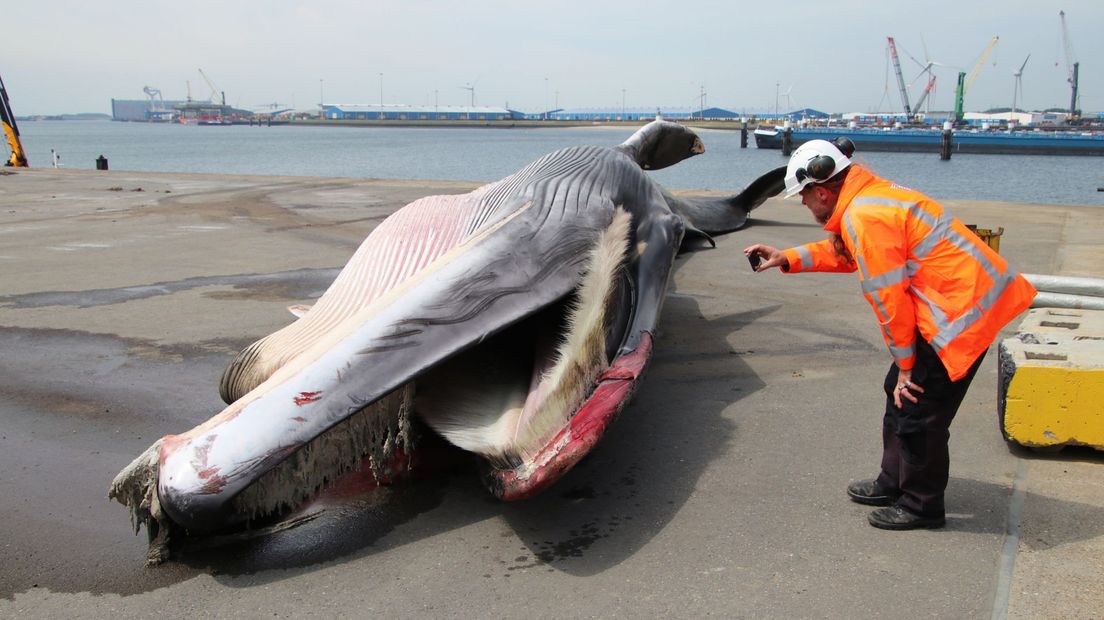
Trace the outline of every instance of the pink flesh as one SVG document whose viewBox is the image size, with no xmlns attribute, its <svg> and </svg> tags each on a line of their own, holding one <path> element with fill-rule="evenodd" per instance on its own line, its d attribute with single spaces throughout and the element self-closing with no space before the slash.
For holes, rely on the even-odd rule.
<svg viewBox="0 0 1104 620">
<path fill-rule="evenodd" d="M 499 498 L 506 501 L 524 499 L 536 495 L 561 478 L 594 447 L 616 415 L 627 402 L 634 386 L 650 356 L 652 345 L 651 333 L 644 332 L 638 347 L 631 353 L 616 358 L 608 370 L 599 378 L 597 387 L 571 420 L 531 461 L 544 462 L 524 478 L 519 477 L 516 470 L 493 470 L 490 475 L 493 481 L 491 488 Z"/>
</svg>

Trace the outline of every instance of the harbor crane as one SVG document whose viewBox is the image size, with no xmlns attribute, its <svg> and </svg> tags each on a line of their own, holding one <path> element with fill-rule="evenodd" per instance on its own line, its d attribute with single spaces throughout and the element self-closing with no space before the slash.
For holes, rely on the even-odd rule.
<svg viewBox="0 0 1104 620">
<path fill-rule="evenodd" d="M 984 50 L 978 60 L 969 74 L 963 72 L 959 72 L 958 77 L 958 82 L 956 87 L 955 110 L 955 122 L 961 122 L 964 117 L 963 105 L 964 101 L 964 96 L 984 65 L 989 56 L 999 41 L 999 36 L 994 36 Z"/>
<path fill-rule="evenodd" d="M 928 71 L 928 80 L 924 89 L 915 104 L 915 108 L 919 115 L 919 111 L 924 104 L 928 97 L 934 90 L 936 82 L 936 76 Z"/>
<path fill-rule="evenodd" d="M 158 89 L 147 86 L 143 86 L 143 91 L 149 99 L 149 107 L 151 110 L 159 108 L 163 108 L 163 101 L 161 91 Z"/>
<path fill-rule="evenodd" d="M 912 118 L 912 110 L 908 98 L 906 87 L 902 73 L 896 46 L 895 42 L 893 37 L 887 37 L 887 44 L 891 57 L 900 91 L 900 95 L 903 103 L 905 113 L 908 118 Z"/>
<path fill-rule="evenodd" d="M 1071 87 L 1071 94 L 1069 114 L 1072 121 L 1080 117 L 1080 111 L 1077 107 L 1078 91 L 1078 81 L 1079 63 L 1075 59 L 1066 23 L 1064 10 L 1059 11 L 1061 26 L 1061 30 L 1066 66 L 1068 73 L 1067 81 Z"/>
<path fill-rule="evenodd" d="M 148 120 L 171 120 L 172 115 L 172 111 L 166 108 L 163 100 L 161 91 L 154 87 L 144 86 L 143 91 L 148 98 L 146 116 Z"/>
<path fill-rule="evenodd" d="M 12 153 L 5 165 L 11 167 L 28 167 L 27 159 L 19 136 L 19 132 L 14 114 L 11 109 L 6 89 L 0 77 L 0 124 L 11 149 Z"/>
<path fill-rule="evenodd" d="M 198 69 L 198 71 L 205 81 L 211 90 L 210 102 L 215 103 L 220 103 L 225 106 L 225 95 L 224 91 L 220 91 L 210 78 L 206 75 L 202 69 Z M 217 95 L 221 95 L 221 99 L 215 99 Z"/>
</svg>

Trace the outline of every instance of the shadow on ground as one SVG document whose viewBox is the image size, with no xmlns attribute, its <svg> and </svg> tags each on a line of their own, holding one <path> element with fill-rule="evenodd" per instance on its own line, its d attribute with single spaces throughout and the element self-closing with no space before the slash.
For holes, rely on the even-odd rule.
<svg viewBox="0 0 1104 620">
<path fill-rule="evenodd" d="M 722 456 L 737 427 L 721 414 L 726 408 L 764 385 L 725 341 L 730 334 L 773 310 L 763 310 L 705 320 L 692 297 L 669 297 L 653 360 L 638 395 L 611 427 L 597 448 L 563 479 L 539 497 L 507 505 L 492 499 L 479 483 L 473 462 L 454 459 L 449 475 L 396 486 L 333 509 L 307 525 L 254 540 L 206 549 L 186 548 L 183 562 L 191 567 L 225 577 L 226 586 L 241 585 L 235 577 L 254 573 L 248 585 L 283 579 L 313 565 L 335 561 L 349 561 L 490 518 L 502 518 L 518 537 L 518 551 L 487 571 L 513 571 L 541 566 L 583 576 L 606 570 L 631 556 L 667 525 L 689 497 L 702 471 L 715 459 Z M 426 528 L 414 522 L 420 515 L 433 526 Z M 388 534 L 403 524 L 408 524 L 398 536 Z M 703 398 L 703 394 L 723 394 L 723 398 Z"/>
</svg>

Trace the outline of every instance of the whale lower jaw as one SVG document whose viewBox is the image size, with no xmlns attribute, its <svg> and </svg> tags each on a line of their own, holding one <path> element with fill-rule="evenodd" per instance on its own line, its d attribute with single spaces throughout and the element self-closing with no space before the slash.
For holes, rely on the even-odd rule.
<svg viewBox="0 0 1104 620">
<path fill-rule="evenodd" d="M 495 496 L 505 501 L 522 500 L 538 494 L 557 481 L 594 448 L 610 424 L 629 401 L 651 354 L 652 338 L 650 333 L 644 332 L 640 345 L 632 352 L 617 358 L 598 379 L 597 387 L 575 414 L 533 457 L 512 468 L 488 468 L 483 481 Z"/>
</svg>

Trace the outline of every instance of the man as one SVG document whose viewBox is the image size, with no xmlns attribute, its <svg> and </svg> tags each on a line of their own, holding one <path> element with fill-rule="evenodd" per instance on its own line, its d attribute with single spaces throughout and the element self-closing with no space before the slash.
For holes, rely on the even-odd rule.
<svg viewBox="0 0 1104 620">
<path fill-rule="evenodd" d="M 799 147 L 789 160 L 785 181 L 785 196 L 800 194 L 802 202 L 829 234 L 829 239 L 783 250 L 758 243 L 743 250 L 750 260 L 762 259 L 755 271 L 778 267 L 784 272 L 819 271 L 858 272 L 863 294 L 871 304 L 893 360 L 885 379 L 886 406 L 883 421 L 883 456 L 878 477 L 851 483 L 846 491 L 853 502 L 882 507 L 868 515 L 871 526 L 895 530 L 942 527 L 945 523 L 944 494 L 949 476 L 948 429 L 987 350 L 1001 328 L 1030 306 L 1036 290 L 960 221 L 927 196 L 878 177 L 849 159 L 855 149 L 848 139 L 834 141 L 814 140 Z"/>
</svg>

